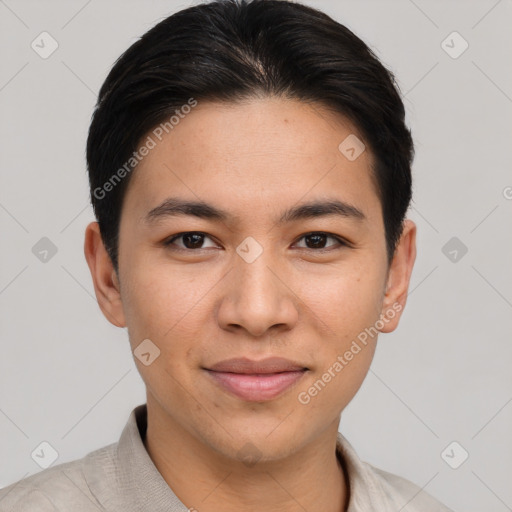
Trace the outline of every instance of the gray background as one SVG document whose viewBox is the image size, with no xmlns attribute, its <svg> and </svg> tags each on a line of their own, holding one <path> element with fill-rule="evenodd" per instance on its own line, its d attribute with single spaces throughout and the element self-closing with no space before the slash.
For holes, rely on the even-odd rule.
<svg viewBox="0 0 512 512">
<path fill-rule="evenodd" d="M 456 511 L 512 511 L 512 321 L 512 190 L 510 121 L 512 116 L 512 0 L 432 1 L 423 0 L 361 1 L 311 0 L 303 3 L 318 7 L 356 32 L 398 76 L 416 143 L 414 200 L 409 217 L 418 224 L 418 253 L 406 310 L 397 332 L 381 335 L 373 366 L 358 395 L 344 412 L 340 427 L 364 460 L 416 482 Z M 1 151 L 0 226 L 2 237 L 0 273 L 1 338 L 0 379 L 0 487 L 41 470 L 30 454 L 43 441 L 49 442 L 60 455 L 56 463 L 69 461 L 117 440 L 132 408 L 145 401 L 144 388 L 128 347 L 127 333 L 109 324 L 99 310 L 83 252 L 84 227 L 93 217 L 89 201 L 84 157 L 86 134 L 97 93 L 116 57 L 159 20 L 190 4 L 171 1 L 46 1 L 0 0 L 0 129 Z M 30 46 L 42 31 L 48 31 L 60 47 L 44 60 Z M 452 469 L 440 454 L 454 440 L 470 455 L 458 469 Z M 455 30 L 470 44 L 459 58 L 451 58 L 441 43 Z M 46 236 L 58 250 L 43 263 L 31 249 Z M 450 463 L 460 462 L 462 448 L 448 449 Z M 457 259 L 443 246 L 455 236 Z M 447 38 L 452 53 L 462 48 L 460 39 Z M 461 243 L 469 250 L 462 257 Z"/>
</svg>

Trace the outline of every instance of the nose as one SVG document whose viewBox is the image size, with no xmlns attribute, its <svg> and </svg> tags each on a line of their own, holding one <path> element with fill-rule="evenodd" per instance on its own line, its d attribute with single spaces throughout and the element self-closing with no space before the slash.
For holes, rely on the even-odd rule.
<svg viewBox="0 0 512 512">
<path fill-rule="evenodd" d="M 293 286 L 286 282 L 286 274 L 268 251 L 264 251 L 256 260 L 249 263 L 236 254 L 233 270 L 226 276 L 226 285 L 220 306 L 217 313 L 219 325 L 225 330 L 238 331 L 242 329 L 254 337 L 261 337 L 269 331 L 292 329 L 298 320 L 298 299 L 292 290 Z"/>
</svg>

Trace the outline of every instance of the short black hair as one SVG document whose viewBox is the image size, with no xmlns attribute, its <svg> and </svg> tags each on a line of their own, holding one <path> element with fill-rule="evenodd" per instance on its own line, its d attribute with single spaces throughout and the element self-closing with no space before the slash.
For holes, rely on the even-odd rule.
<svg viewBox="0 0 512 512">
<path fill-rule="evenodd" d="M 371 173 L 381 202 L 389 264 L 403 229 L 403 223 L 412 195 L 411 165 L 414 157 L 414 147 L 410 131 L 405 124 L 405 110 L 394 76 L 379 60 L 371 49 L 349 29 L 317 9 L 287 0 L 219 0 L 188 7 L 165 18 L 148 31 L 118 58 L 101 87 L 88 134 L 86 153 L 91 200 L 104 245 L 118 274 L 118 237 L 123 199 L 138 159 L 133 157 L 144 136 L 154 127 L 166 122 L 185 105 L 208 100 L 232 103 L 255 97 L 281 97 L 322 105 L 353 122 L 376 160 Z"/>
</svg>

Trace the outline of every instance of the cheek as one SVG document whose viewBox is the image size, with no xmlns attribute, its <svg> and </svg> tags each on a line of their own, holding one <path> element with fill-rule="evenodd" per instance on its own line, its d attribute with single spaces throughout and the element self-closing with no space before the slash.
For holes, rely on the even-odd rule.
<svg viewBox="0 0 512 512">
<path fill-rule="evenodd" d="M 330 416 L 333 421 L 349 403 L 358 391 L 368 372 L 375 352 L 377 335 L 370 337 L 363 326 L 367 323 L 364 318 L 358 318 L 352 326 L 341 325 L 338 330 L 339 335 L 330 342 L 326 339 L 322 345 L 322 350 L 317 351 L 317 364 L 314 371 L 308 380 L 298 391 L 297 398 L 299 403 L 318 411 L 320 417 Z"/>
<path fill-rule="evenodd" d="M 350 401 L 360 387 L 367 373 L 374 355 L 377 338 L 376 331 L 371 329 L 379 318 L 381 297 L 380 288 L 380 275 L 374 267 L 334 278 L 326 279 L 320 287 L 315 287 L 315 294 L 304 283 L 303 294 L 309 289 L 309 294 L 304 301 L 314 314 L 322 339 L 321 347 L 316 354 L 317 366 L 315 372 L 308 381 L 299 391 L 304 393 L 299 403 L 305 403 L 313 409 L 317 409 L 336 417 Z"/>
<path fill-rule="evenodd" d="M 127 317 L 127 326 L 130 343 L 134 356 L 134 361 L 145 384 L 152 395 L 162 406 L 170 400 L 175 407 L 182 407 L 184 402 L 183 385 L 183 375 L 187 366 L 193 341 L 198 339 L 190 330 L 194 316 L 194 305 L 199 299 L 194 291 L 188 289 L 185 284 L 177 283 L 170 273 L 163 272 L 154 266 L 148 265 L 143 271 L 131 274 L 124 292 L 123 303 Z M 148 365 L 137 357 L 138 348 L 143 340 L 151 340 L 150 351 L 154 350 L 157 355 Z"/>
<path fill-rule="evenodd" d="M 335 339 L 338 348 L 342 348 L 345 343 L 357 335 L 368 326 L 373 325 L 380 315 L 382 298 L 381 289 L 382 278 L 376 268 L 364 267 L 355 271 L 345 272 L 341 268 L 337 276 L 329 275 L 321 280 L 316 279 L 314 283 L 305 281 L 301 291 L 301 295 L 307 305 L 315 314 L 320 324 L 324 326 L 327 336 Z"/>
<path fill-rule="evenodd" d="M 191 278 L 177 269 L 148 264 L 131 267 L 141 269 L 132 273 L 126 281 L 126 285 L 123 291 L 123 305 L 127 318 L 128 329 L 135 340 L 139 338 L 149 338 L 162 345 L 176 333 L 182 331 L 184 323 L 188 317 L 193 316 L 201 306 L 201 301 L 208 292 L 209 284 L 205 279 Z"/>
<path fill-rule="evenodd" d="M 126 286 L 123 301 L 126 306 L 128 332 L 132 351 L 136 350 L 142 340 L 149 339 L 157 348 L 160 354 L 149 366 L 145 366 L 134 354 L 134 359 L 142 378 L 155 397 L 160 397 L 160 401 L 171 400 L 175 403 L 183 403 L 183 387 L 193 389 L 193 385 L 189 381 L 190 368 L 197 365 L 197 346 L 206 337 L 202 331 L 208 306 L 207 294 L 212 285 L 207 280 L 198 278 L 192 279 L 184 273 L 177 272 L 176 269 L 164 269 L 156 265 L 147 265 L 141 271 L 132 273 Z"/>
</svg>

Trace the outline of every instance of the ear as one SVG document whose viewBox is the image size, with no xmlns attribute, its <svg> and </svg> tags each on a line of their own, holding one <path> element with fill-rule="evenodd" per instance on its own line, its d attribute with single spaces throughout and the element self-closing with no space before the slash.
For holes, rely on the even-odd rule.
<svg viewBox="0 0 512 512">
<path fill-rule="evenodd" d="M 403 226 L 403 231 L 388 271 L 388 275 L 382 307 L 381 314 L 381 319 L 384 326 L 379 331 L 383 333 L 393 332 L 398 325 L 402 312 L 405 307 L 410 280 L 416 256 L 416 226 L 413 221 L 406 219 Z"/>
<path fill-rule="evenodd" d="M 126 327 L 124 312 L 121 299 L 119 280 L 102 240 L 98 222 L 91 222 L 86 228 L 84 246 L 84 253 L 92 276 L 96 297 L 101 310 L 109 322 L 118 327 Z"/>
</svg>

